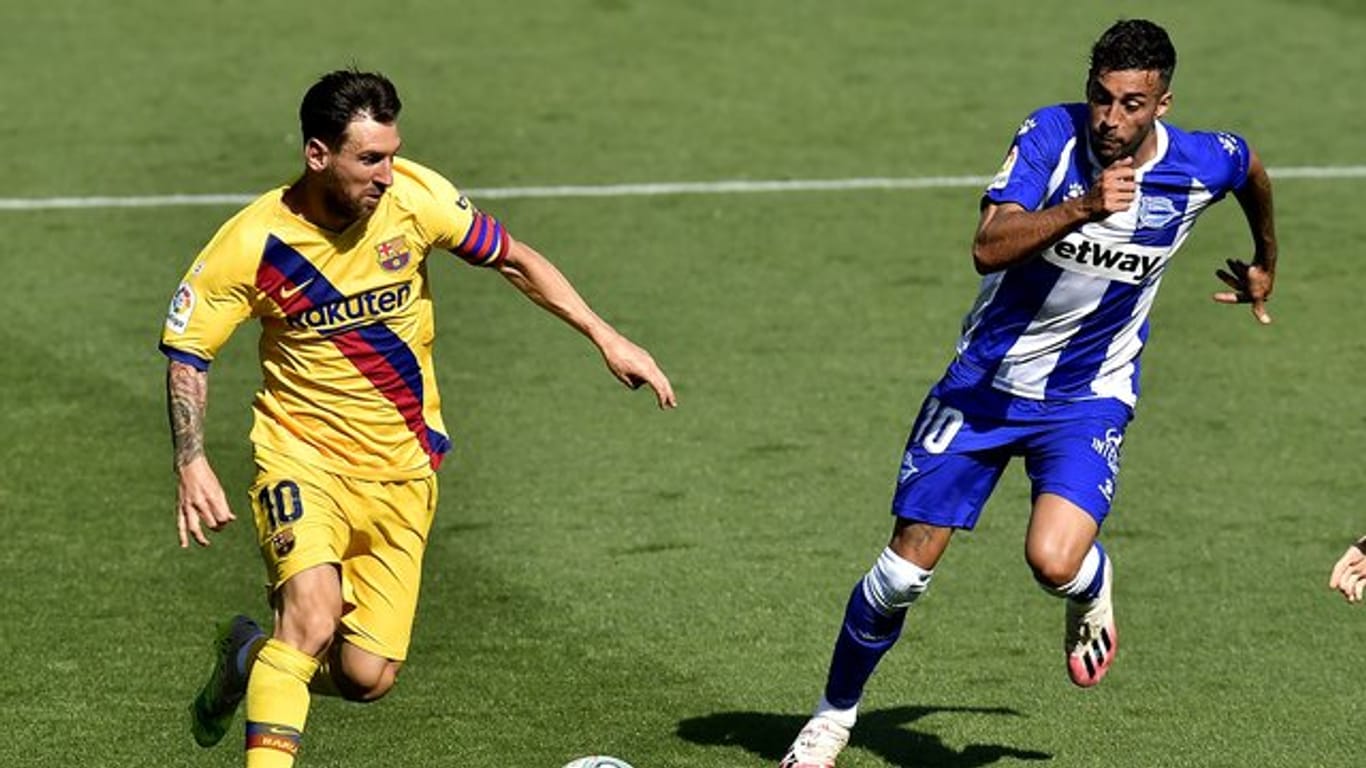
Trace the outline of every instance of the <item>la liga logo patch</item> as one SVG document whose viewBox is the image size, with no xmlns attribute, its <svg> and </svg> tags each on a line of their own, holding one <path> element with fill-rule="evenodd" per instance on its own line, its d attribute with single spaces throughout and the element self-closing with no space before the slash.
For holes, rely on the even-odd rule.
<svg viewBox="0 0 1366 768">
<path fill-rule="evenodd" d="M 169 307 L 165 325 L 172 331 L 178 333 L 184 333 L 196 303 L 195 293 L 188 283 L 182 282 L 174 294 Z"/>
<path fill-rule="evenodd" d="M 987 190 L 1000 190 L 1005 188 L 1009 182 L 1018 157 L 1018 145 L 1012 145 L 1000 169 L 987 187 Z"/>
<path fill-rule="evenodd" d="M 376 246 L 379 264 L 385 271 L 397 272 L 408 264 L 411 254 L 404 238 L 400 236 L 383 242 Z"/>
</svg>

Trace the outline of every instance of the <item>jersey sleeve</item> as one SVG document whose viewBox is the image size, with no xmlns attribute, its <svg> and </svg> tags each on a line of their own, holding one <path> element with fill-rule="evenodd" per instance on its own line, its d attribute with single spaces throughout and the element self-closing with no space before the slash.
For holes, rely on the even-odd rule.
<svg viewBox="0 0 1366 768">
<path fill-rule="evenodd" d="M 1251 149 L 1243 137 L 1227 132 L 1201 132 L 1196 135 L 1207 144 L 1200 163 L 1200 174 L 1207 187 L 1218 196 L 1242 187 L 1247 179 L 1251 158 Z"/>
<path fill-rule="evenodd" d="M 414 163 L 404 162 L 401 169 L 416 181 L 419 191 L 411 202 L 417 214 L 420 229 L 432 247 L 445 248 L 474 266 L 497 267 L 506 255 L 509 243 L 505 228 L 493 217 L 479 210 L 450 182 L 439 174 Z"/>
<path fill-rule="evenodd" d="M 1068 128 L 1071 123 L 1062 107 L 1055 106 L 1038 110 L 1027 117 L 1019 126 L 1001 167 L 984 192 L 983 203 L 1016 203 L 1028 210 L 1035 210 L 1046 200 L 1050 181 L 1071 132 Z"/>
<path fill-rule="evenodd" d="M 237 326 L 253 315 L 258 292 L 254 286 L 253 254 L 242 247 L 230 221 L 200 253 L 176 289 L 168 309 L 159 347 L 170 359 L 185 363 L 199 370 L 207 370 L 211 362 Z"/>
</svg>

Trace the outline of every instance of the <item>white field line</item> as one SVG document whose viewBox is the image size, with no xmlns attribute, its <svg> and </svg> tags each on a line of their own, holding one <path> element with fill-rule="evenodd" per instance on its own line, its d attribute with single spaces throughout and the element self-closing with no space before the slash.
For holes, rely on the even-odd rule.
<svg viewBox="0 0 1366 768">
<path fill-rule="evenodd" d="M 925 176 L 921 177 L 867 177 L 840 179 L 734 180 L 593 185 L 475 188 L 464 190 L 472 199 L 493 199 L 627 197 L 696 194 L 703 195 L 801 192 L 806 191 L 897 190 L 983 188 L 991 178 L 986 176 Z M 18 198 L 0 198 L 0 211 L 29 211 L 63 209 L 158 208 L 181 206 L 241 206 L 253 200 L 258 195 L 244 194 L 173 194 L 149 196 L 109 196 Z M 1268 173 L 1275 179 L 1345 179 L 1366 178 L 1366 165 L 1314 166 L 1271 168 Z"/>
</svg>

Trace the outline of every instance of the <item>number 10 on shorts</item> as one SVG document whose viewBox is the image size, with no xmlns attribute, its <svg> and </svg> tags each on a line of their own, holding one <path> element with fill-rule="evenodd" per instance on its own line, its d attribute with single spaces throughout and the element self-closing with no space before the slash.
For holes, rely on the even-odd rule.
<svg viewBox="0 0 1366 768">
<path fill-rule="evenodd" d="M 257 499 L 259 506 L 265 512 L 270 531 L 281 526 L 298 520 L 303 514 L 303 506 L 299 487 L 294 481 L 285 480 L 270 486 L 265 486 L 260 489 Z"/>
<path fill-rule="evenodd" d="M 911 444 L 920 443 L 929 454 L 941 454 L 948 447 L 963 425 L 964 417 L 962 412 L 954 408 L 943 405 L 936 397 L 928 397 L 911 439 Z"/>
</svg>

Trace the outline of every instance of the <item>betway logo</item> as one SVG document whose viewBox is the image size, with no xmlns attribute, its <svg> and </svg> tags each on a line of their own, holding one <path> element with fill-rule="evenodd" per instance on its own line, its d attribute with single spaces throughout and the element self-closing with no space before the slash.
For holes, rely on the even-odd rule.
<svg viewBox="0 0 1366 768">
<path fill-rule="evenodd" d="M 1113 244 L 1096 242 L 1073 233 L 1044 250 L 1043 257 L 1049 262 L 1069 270 L 1134 284 L 1142 283 L 1159 269 L 1169 253 L 1149 250 L 1124 250 L 1129 244 Z"/>
<path fill-rule="evenodd" d="M 298 329 L 313 329 L 325 334 L 334 333 L 367 324 L 406 305 L 413 289 L 409 283 L 374 290 L 308 309 L 287 317 L 286 322 L 292 327 Z"/>
</svg>

